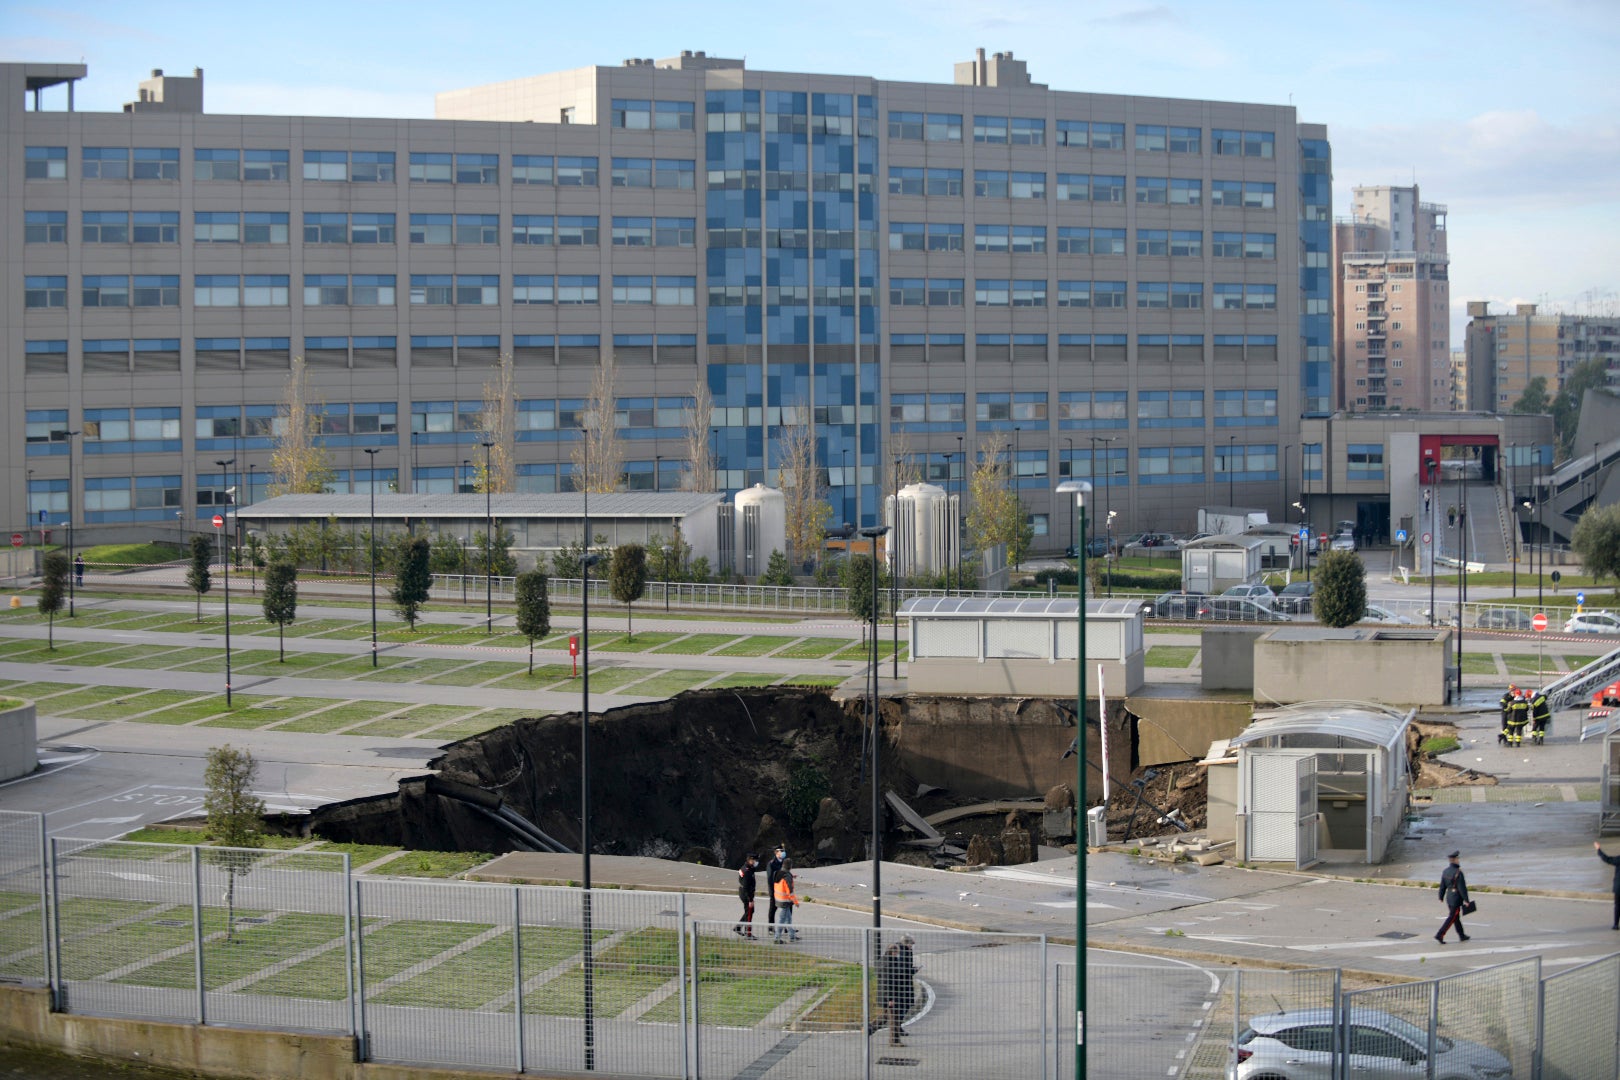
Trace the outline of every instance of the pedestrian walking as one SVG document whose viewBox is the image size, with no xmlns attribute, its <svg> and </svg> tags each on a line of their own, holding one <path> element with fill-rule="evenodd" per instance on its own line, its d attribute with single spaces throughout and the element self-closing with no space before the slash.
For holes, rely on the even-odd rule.
<svg viewBox="0 0 1620 1080">
<path fill-rule="evenodd" d="M 1448 855 L 1449 863 L 1443 871 L 1439 885 L 1439 897 L 1448 907 L 1448 916 L 1435 936 L 1438 943 L 1445 944 L 1445 935 L 1452 926 L 1456 927 L 1458 939 L 1465 942 L 1471 939 L 1465 932 L 1462 921 L 1463 914 L 1472 912 L 1474 905 L 1469 899 L 1465 875 L 1460 863 L 1460 851 L 1455 850 Z"/>
<path fill-rule="evenodd" d="M 82 553 L 76 555 L 74 564 L 75 584 L 77 588 L 83 588 L 84 582 L 85 563 Z"/>
<path fill-rule="evenodd" d="M 1620 931 L 1620 855 L 1611 855 L 1604 853 L 1599 842 L 1594 841 L 1594 848 L 1603 862 L 1615 867 L 1614 876 L 1611 886 L 1614 896 L 1614 909 L 1611 929 Z"/>
<path fill-rule="evenodd" d="M 746 856 L 744 864 L 738 869 L 739 884 L 738 889 L 739 898 L 743 906 L 741 920 L 734 928 L 734 932 L 747 939 L 753 940 L 752 925 L 755 905 L 757 866 L 757 855 L 750 851 Z"/>
<path fill-rule="evenodd" d="M 780 844 L 774 848 L 774 856 L 767 864 L 768 920 L 768 926 L 774 925 L 777 919 L 778 906 L 775 887 L 786 856 L 785 846 Z"/>
<path fill-rule="evenodd" d="M 873 1021 L 872 1031 L 876 1031 L 886 1023 L 890 1032 L 890 1045 L 903 1045 L 901 1038 L 909 1034 L 902 1024 L 916 1005 L 914 977 L 920 969 L 915 960 L 914 939 L 907 934 L 886 949 L 878 974 L 879 992 L 883 1010 L 883 1020 Z"/>
<path fill-rule="evenodd" d="M 793 927 L 794 910 L 799 901 L 793 891 L 794 879 L 791 860 L 784 857 L 773 890 L 777 911 L 777 921 L 772 935 L 776 944 L 781 944 L 785 933 L 792 942 L 800 941 L 799 935 Z"/>
<path fill-rule="evenodd" d="M 1550 703 L 1545 689 L 1538 689 L 1531 694 L 1529 704 L 1532 728 L 1532 739 L 1535 745 L 1543 745 L 1545 736 L 1550 724 L 1551 714 Z"/>
</svg>

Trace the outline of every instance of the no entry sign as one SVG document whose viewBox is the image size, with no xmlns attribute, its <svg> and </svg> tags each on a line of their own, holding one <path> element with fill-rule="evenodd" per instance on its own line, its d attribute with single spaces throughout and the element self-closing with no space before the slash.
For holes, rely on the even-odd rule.
<svg viewBox="0 0 1620 1080">
<path fill-rule="evenodd" d="M 1546 630 L 1548 623 L 1547 616 L 1543 613 L 1536 613 L 1532 619 L 1532 629 L 1537 632 L 1542 632 Z"/>
<path fill-rule="evenodd" d="M 212 523 L 215 528 L 222 528 L 224 524 L 224 519 L 222 515 L 215 514 L 212 519 Z"/>
<path fill-rule="evenodd" d="M 24 535 L 21 533 L 13 533 L 11 536 L 11 545 L 14 547 L 20 547 L 24 545 L 25 539 Z"/>
</svg>

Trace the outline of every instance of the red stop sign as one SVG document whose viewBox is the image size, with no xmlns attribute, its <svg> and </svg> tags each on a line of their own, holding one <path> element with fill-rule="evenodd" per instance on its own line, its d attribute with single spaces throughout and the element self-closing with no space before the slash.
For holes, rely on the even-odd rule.
<svg viewBox="0 0 1620 1080">
<path fill-rule="evenodd" d="M 1547 616 L 1543 613 L 1536 613 L 1532 619 L 1532 627 L 1534 631 L 1541 632 L 1546 630 L 1548 623 Z"/>
<path fill-rule="evenodd" d="M 212 523 L 215 528 L 222 528 L 224 524 L 224 519 L 222 515 L 215 514 L 212 519 Z"/>
<path fill-rule="evenodd" d="M 11 545 L 14 547 L 20 547 L 24 545 L 25 539 L 24 535 L 21 533 L 13 533 L 11 536 Z"/>
</svg>

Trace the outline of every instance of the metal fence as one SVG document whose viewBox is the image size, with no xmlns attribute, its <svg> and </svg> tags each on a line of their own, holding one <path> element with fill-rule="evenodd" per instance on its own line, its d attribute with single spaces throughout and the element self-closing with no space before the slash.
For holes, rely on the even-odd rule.
<svg viewBox="0 0 1620 1080">
<path fill-rule="evenodd" d="M 59 1007 L 72 1012 L 335 1033 L 353 1032 L 350 950 L 354 937 L 348 890 L 349 856 L 101 841 L 51 840 L 54 982 Z"/>
<path fill-rule="evenodd" d="M 1614 955 L 1547 977 L 1542 986 L 1540 1044 L 1541 1048 L 1540 1073 L 1542 1080 L 1580 1080 L 1587 1077 L 1620 1077 L 1620 955 Z"/>
<path fill-rule="evenodd" d="M 45 834 L 42 814 L 0 811 L 0 980 L 28 985 L 45 985 L 49 978 L 49 936 L 47 932 L 48 891 L 45 876 Z"/>
</svg>

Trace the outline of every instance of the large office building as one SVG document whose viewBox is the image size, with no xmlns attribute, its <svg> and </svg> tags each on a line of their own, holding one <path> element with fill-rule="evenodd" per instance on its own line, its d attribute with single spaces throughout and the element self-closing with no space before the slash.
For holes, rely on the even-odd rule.
<svg viewBox="0 0 1620 1080">
<path fill-rule="evenodd" d="M 1489 301 L 1471 301 L 1466 305 L 1470 320 L 1465 331 L 1465 358 L 1469 408 L 1509 412 L 1535 378 L 1542 379 L 1548 399 L 1556 396 L 1570 372 L 1582 363 L 1599 359 L 1608 370 L 1610 387 L 1620 387 L 1620 317 L 1613 315 L 1578 315 L 1540 311 L 1537 304 L 1518 304 L 1511 313 L 1491 314 Z"/>
<path fill-rule="evenodd" d="M 941 84 L 758 70 L 696 51 L 440 93 L 435 120 L 206 114 L 202 73 L 150 78 L 121 114 L 73 111 L 82 65 L 0 64 L 5 478 L 5 519 L 115 526 L 207 518 L 235 487 L 237 503 L 266 496 L 278 408 L 295 356 L 304 358 L 339 492 L 469 490 L 485 387 L 504 356 L 514 363 L 519 492 L 568 490 L 571 452 L 598 369 L 611 366 L 628 490 L 675 488 L 690 456 L 683 417 L 700 383 L 712 397 L 713 482 L 729 491 L 774 479 L 779 426 L 811 417 L 835 515 L 868 524 L 878 515 L 891 454 L 905 453 L 931 481 L 962 492 L 966 459 L 993 446 L 1007 453 L 1042 547 L 1062 544 L 1073 505 L 1051 492 L 1062 478 L 1089 478 L 1123 529 L 1190 529 L 1199 504 L 1286 507 L 1299 489 L 1301 417 L 1332 410 L 1330 149 L 1323 126 L 1299 123 L 1292 107 L 1055 91 L 1032 81 L 1022 60 L 980 52 Z"/>
<path fill-rule="evenodd" d="M 1335 326 L 1338 407 L 1347 412 L 1404 411 L 1432 412 L 1454 409 L 1449 314 L 1449 263 L 1445 206 L 1421 201 L 1418 186 L 1353 188 L 1352 217 L 1336 222 L 1334 233 L 1336 285 Z"/>
</svg>

